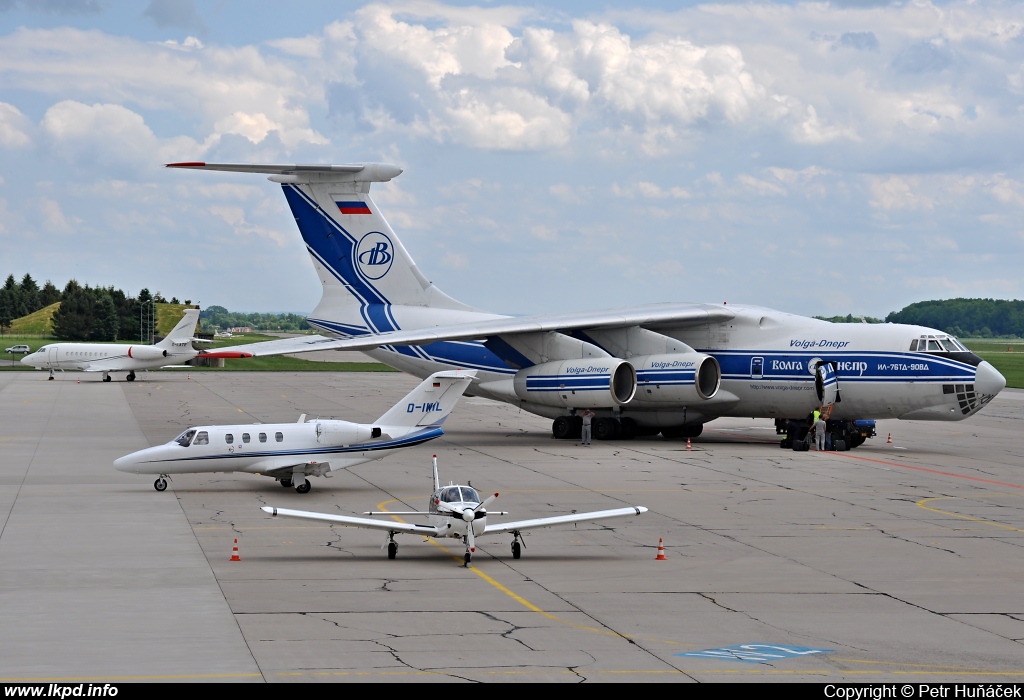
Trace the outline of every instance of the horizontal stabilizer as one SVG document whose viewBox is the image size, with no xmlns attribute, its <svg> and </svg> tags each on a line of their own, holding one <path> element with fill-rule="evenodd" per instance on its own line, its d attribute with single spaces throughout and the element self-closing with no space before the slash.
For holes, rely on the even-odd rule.
<svg viewBox="0 0 1024 700">
<path fill-rule="evenodd" d="M 286 183 L 342 181 L 371 182 L 386 182 L 403 173 L 402 169 L 392 164 L 380 163 L 344 164 L 340 165 L 322 164 L 248 164 L 192 162 L 167 163 L 167 168 L 175 168 L 232 172 L 271 174 L 274 181 Z"/>
</svg>

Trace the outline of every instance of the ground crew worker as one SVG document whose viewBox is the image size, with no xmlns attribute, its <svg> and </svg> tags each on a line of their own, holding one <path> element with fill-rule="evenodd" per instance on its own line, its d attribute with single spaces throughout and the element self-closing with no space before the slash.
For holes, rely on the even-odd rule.
<svg viewBox="0 0 1024 700">
<path fill-rule="evenodd" d="M 816 449 L 822 452 L 825 448 L 825 439 L 827 427 L 826 422 L 821 418 L 819 412 L 815 411 L 817 417 L 812 427 L 816 441 Z"/>
</svg>

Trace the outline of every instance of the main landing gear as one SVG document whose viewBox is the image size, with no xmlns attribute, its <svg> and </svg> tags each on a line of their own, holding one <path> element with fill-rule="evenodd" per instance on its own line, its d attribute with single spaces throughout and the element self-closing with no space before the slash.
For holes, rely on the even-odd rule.
<svg viewBox="0 0 1024 700">
<path fill-rule="evenodd" d="M 104 382 L 108 382 L 112 381 L 111 377 L 110 377 L 108 372 L 104 371 L 102 377 L 102 381 Z"/>
<path fill-rule="evenodd" d="M 311 485 L 308 479 L 305 479 L 300 483 L 293 482 L 293 480 L 289 478 L 281 478 L 279 481 L 280 485 L 285 488 L 290 488 L 294 487 L 297 493 L 302 494 L 308 493 L 311 489 Z"/>
<path fill-rule="evenodd" d="M 511 551 L 513 559 L 517 560 L 521 558 L 521 548 L 525 545 L 521 545 L 521 535 L 519 531 L 515 531 L 512 533 L 514 538 L 511 544 Z"/>
<path fill-rule="evenodd" d="M 136 378 L 134 371 L 130 371 L 126 377 L 127 382 L 133 382 Z"/>
<path fill-rule="evenodd" d="M 51 368 L 50 367 L 48 379 L 49 380 L 51 381 L 55 379 L 54 372 L 55 371 Z"/>
<path fill-rule="evenodd" d="M 154 482 L 154 487 L 156 491 L 161 492 L 165 491 L 167 487 L 167 480 L 164 478 L 168 475 L 160 475 Z"/>
<path fill-rule="evenodd" d="M 389 531 L 387 538 L 382 546 L 382 549 L 386 547 L 388 559 L 392 560 L 396 559 L 398 547 L 396 542 L 394 540 L 395 531 Z"/>
</svg>

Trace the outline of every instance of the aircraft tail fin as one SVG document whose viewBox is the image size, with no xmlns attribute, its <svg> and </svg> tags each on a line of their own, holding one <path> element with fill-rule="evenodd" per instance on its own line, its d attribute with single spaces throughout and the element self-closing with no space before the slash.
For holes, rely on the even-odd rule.
<svg viewBox="0 0 1024 700">
<path fill-rule="evenodd" d="M 374 424 L 384 427 L 399 427 L 414 428 L 432 426 L 440 426 L 448 416 L 475 376 L 477 372 L 457 370 L 434 373 L 377 420 Z"/>
<path fill-rule="evenodd" d="M 369 195 L 370 185 L 375 182 L 387 182 L 403 172 L 397 166 L 379 163 L 343 165 L 261 165 L 194 163 L 178 163 L 167 166 L 193 169 L 269 173 L 271 181 L 280 183 L 323 288 L 322 300 L 307 319 L 310 324 L 329 333 L 345 337 L 399 330 L 390 306 L 406 306 L 463 311 L 476 310 L 447 296 L 424 277 Z"/>
<path fill-rule="evenodd" d="M 182 318 L 168 334 L 163 340 L 156 344 L 156 347 L 165 348 L 170 348 L 173 344 L 190 343 L 193 339 L 200 315 L 199 308 L 185 308 Z"/>
</svg>

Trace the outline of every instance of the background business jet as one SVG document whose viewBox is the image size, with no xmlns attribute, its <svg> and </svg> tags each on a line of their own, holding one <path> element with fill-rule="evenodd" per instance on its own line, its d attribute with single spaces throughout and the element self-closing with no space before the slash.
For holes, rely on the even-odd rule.
<svg viewBox="0 0 1024 700">
<path fill-rule="evenodd" d="M 201 352 L 193 346 L 195 332 L 200 314 L 199 308 L 186 308 L 182 318 L 161 342 L 153 345 L 114 343 L 82 343 L 64 342 L 47 344 L 20 361 L 38 369 L 49 369 L 49 379 L 54 379 L 54 370 L 68 370 L 88 372 L 101 372 L 104 383 L 111 381 L 110 372 L 127 372 L 126 380 L 130 382 L 136 379 L 136 370 L 145 370 L 181 364 L 196 357 Z M 240 353 L 228 353 L 234 358 Z"/>
</svg>

